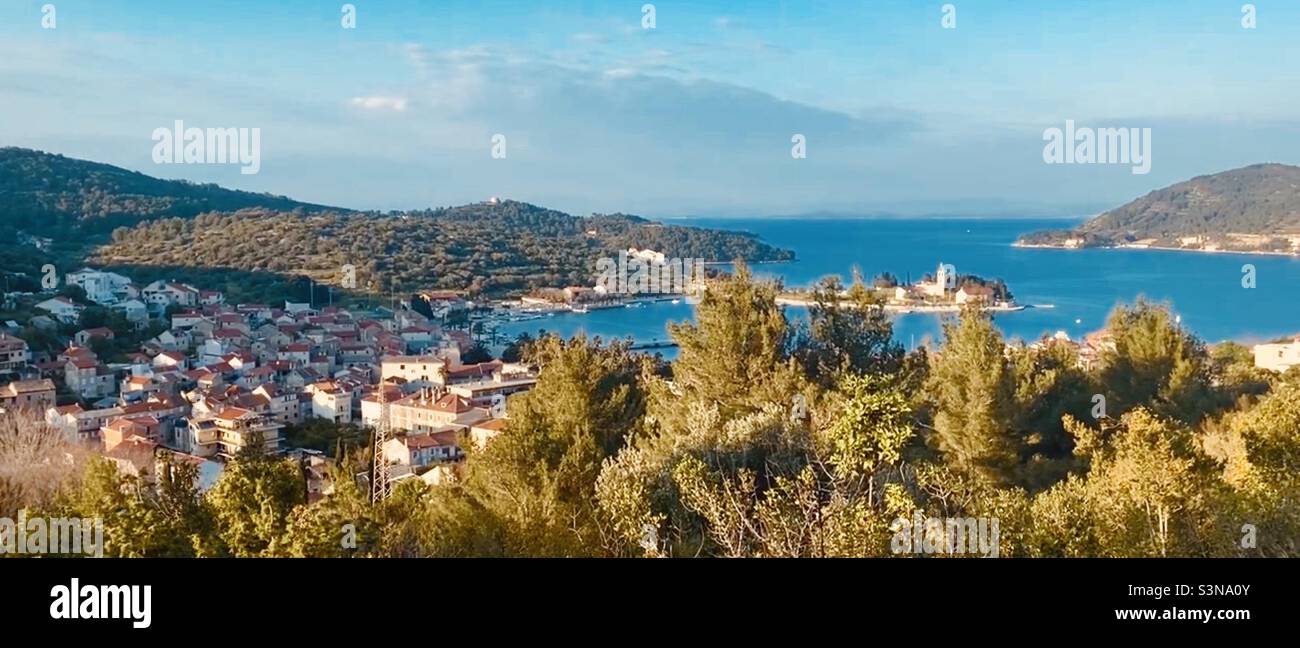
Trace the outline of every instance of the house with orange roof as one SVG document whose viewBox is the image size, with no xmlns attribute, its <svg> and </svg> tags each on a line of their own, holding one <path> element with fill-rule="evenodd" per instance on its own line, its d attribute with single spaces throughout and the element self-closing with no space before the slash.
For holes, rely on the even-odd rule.
<svg viewBox="0 0 1300 648">
<path fill-rule="evenodd" d="M 115 373 L 99 363 L 92 354 L 88 355 L 83 354 L 71 358 L 66 361 L 64 367 L 64 377 L 65 385 L 81 399 L 91 401 L 116 394 L 117 386 Z"/>
<path fill-rule="evenodd" d="M 489 418 L 488 410 L 474 405 L 470 400 L 450 393 L 438 394 L 434 388 L 426 388 L 389 404 L 389 424 L 393 430 L 411 433 L 429 433 L 452 425 L 464 427 Z M 362 402 L 363 422 L 369 426 L 377 425 L 380 415 L 380 409 L 377 402 Z"/>
<path fill-rule="evenodd" d="M 100 430 L 100 438 L 104 449 L 107 453 L 132 437 L 138 437 L 158 445 L 162 440 L 161 422 L 156 418 L 148 415 L 118 416 L 106 423 Z"/>
<path fill-rule="evenodd" d="M 42 414 L 49 408 L 55 406 L 55 386 L 52 380 L 46 379 L 26 380 L 14 381 L 0 387 L 0 407 L 9 410 L 22 410 Z"/>
<path fill-rule="evenodd" d="M 84 329 L 74 334 L 74 339 L 78 345 L 84 346 L 88 346 L 93 339 L 101 338 L 111 340 L 115 338 L 114 332 L 110 329 L 106 327 L 96 327 L 94 328 Z"/>
<path fill-rule="evenodd" d="M 384 446 L 384 457 L 391 463 L 418 468 L 422 468 L 434 463 L 456 461 L 460 459 L 463 455 L 458 445 L 458 437 L 461 427 L 450 426 L 425 433 L 402 435 L 389 440 Z"/>
<path fill-rule="evenodd" d="M 283 424 L 269 417 L 239 407 L 229 406 L 212 416 L 191 418 L 184 430 L 178 430 L 178 438 L 183 450 L 200 457 L 220 456 L 226 458 L 234 457 L 260 436 L 266 452 L 279 452 Z"/>
<path fill-rule="evenodd" d="M 158 312 L 164 311 L 167 306 L 176 305 L 187 307 L 194 307 L 198 305 L 200 292 L 195 288 L 186 284 L 161 280 L 157 280 L 144 287 L 141 291 L 141 298 L 153 309 Z"/>
<path fill-rule="evenodd" d="M 189 365 L 189 361 L 185 354 L 178 351 L 170 351 L 163 351 L 154 356 L 152 362 L 153 367 L 164 370 L 171 369 L 186 370 Z"/>
<path fill-rule="evenodd" d="M 307 386 L 305 392 L 311 395 L 312 405 L 312 416 L 332 421 L 341 424 L 351 423 L 352 419 L 354 392 L 347 384 L 334 380 L 323 380 Z"/>
<path fill-rule="evenodd" d="M 504 432 L 507 428 L 508 423 L 507 419 L 493 418 L 476 423 L 471 425 L 469 429 L 470 440 L 474 443 L 476 448 L 480 449 L 484 448 L 489 441 Z"/>
</svg>

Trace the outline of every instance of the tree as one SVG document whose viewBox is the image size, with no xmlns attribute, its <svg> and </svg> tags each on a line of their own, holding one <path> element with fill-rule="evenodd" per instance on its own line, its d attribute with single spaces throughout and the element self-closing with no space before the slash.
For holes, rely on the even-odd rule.
<svg viewBox="0 0 1300 648">
<path fill-rule="evenodd" d="M 1076 551 L 1103 556 L 1203 556 L 1232 555 L 1237 548 L 1230 521 L 1221 514 L 1235 509 L 1217 464 L 1204 453 L 1193 431 L 1182 423 L 1140 407 L 1096 430 L 1071 421 L 1067 425 L 1076 438 L 1076 452 L 1089 466 L 1085 477 L 1069 479 L 1038 496 L 1034 504 L 1041 554 L 1076 555 Z"/>
<path fill-rule="evenodd" d="M 1300 499 L 1295 496 L 1300 490 L 1300 474 L 1296 471 L 1300 463 L 1300 385 L 1286 381 L 1265 397 L 1253 408 L 1231 415 L 1227 420 L 1228 432 L 1238 441 L 1236 455 L 1227 457 L 1228 470 L 1233 473 L 1232 485 L 1241 498 L 1241 511 L 1235 523 L 1252 525 L 1256 532 L 1258 553 L 1267 556 L 1300 556 Z"/>
<path fill-rule="evenodd" d="M 871 477 L 883 468 L 897 465 L 901 460 L 904 447 L 914 436 L 912 412 L 905 395 L 889 384 L 887 377 L 879 375 L 845 377 L 840 391 L 846 397 L 824 435 L 829 448 L 829 456 L 839 474 L 847 478 L 855 476 Z"/>
<path fill-rule="evenodd" d="M 1019 482 L 1033 491 L 1048 486 L 1065 476 L 1065 471 L 1072 467 L 1072 438 L 1064 426 L 1064 418 L 1068 415 L 1080 420 L 1091 420 L 1094 393 L 1098 391 L 1089 375 L 1079 367 L 1077 353 L 1068 345 L 1052 341 L 1032 348 L 1018 347 L 1011 352 L 1010 366 L 1015 375 L 1015 413 L 1013 427 L 1018 435 L 1025 440 L 1020 459 Z"/>
<path fill-rule="evenodd" d="M 492 356 L 485 348 L 478 344 L 474 344 L 461 356 L 461 361 L 466 364 L 477 364 L 493 360 Z"/>
<path fill-rule="evenodd" d="M 1194 424 L 1222 403 L 1212 388 L 1207 354 L 1202 343 L 1175 323 L 1167 308 L 1139 300 L 1133 307 L 1120 306 L 1109 316 L 1108 325 L 1114 344 L 1103 353 L 1100 381 L 1108 396 L 1108 403 L 1117 415 L 1140 405 L 1147 405 L 1156 412 Z"/>
<path fill-rule="evenodd" d="M 66 297 L 80 304 L 85 304 L 90 303 L 84 289 L 78 285 L 66 283 L 58 287 L 56 293 L 57 295 Z"/>
<path fill-rule="evenodd" d="M 383 555 L 401 557 L 507 557 L 507 530 L 500 519 L 485 507 L 464 488 L 458 485 L 427 486 L 416 479 L 402 482 L 383 506 L 381 550 Z M 523 548 L 522 554 L 537 553 L 528 548 Z"/>
<path fill-rule="evenodd" d="M 225 471 L 207 496 L 217 523 L 221 539 L 235 557 L 252 557 L 269 555 L 275 541 L 283 536 L 293 508 L 302 503 L 305 497 L 301 470 L 293 461 L 277 459 L 266 455 L 260 450 L 261 444 L 254 440 L 233 460 L 227 463 Z"/>
<path fill-rule="evenodd" d="M 167 521 L 173 534 L 188 544 L 189 551 L 196 557 L 209 557 L 222 555 L 224 551 L 216 532 L 216 521 L 211 508 L 199 492 L 199 470 L 196 464 L 185 461 L 177 461 L 170 451 L 160 452 L 155 489 L 157 506 Z"/>
<path fill-rule="evenodd" d="M 528 347 L 533 341 L 532 336 L 527 333 L 520 333 L 517 337 L 506 345 L 501 355 L 501 359 L 506 362 L 519 362 L 525 355 Z"/>
<path fill-rule="evenodd" d="M 933 441 L 948 463 L 963 473 L 997 484 L 1009 484 L 1015 480 L 1015 471 L 1026 441 L 1015 432 L 1015 377 L 1006 357 L 1002 338 L 987 315 L 974 308 L 966 308 L 958 320 L 944 323 L 944 344 L 931 358 L 929 375 L 925 385 L 925 393 L 934 410 Z"/>
<path fill-rule="evenodd" d="M 378 555 L 382 526 L 370 503 L 369 494 L 362 491 L 353 477 L 355 471 L 353 462 L 345 460 L 333 466 L 332 473 L 333 492 L 314 504 L 302 504 L 293 509 L 285 526 L 283 535 L 274 539 L 271 554 L 290 557 L 360 557 Z"/>
<path fill-rule="evenodd" d="M 886 555 L 889 550 L 889 523 L 916 507 L 904 486 L 903 453 L 913 436 L 912 413 L 906 397 L 883 376 L 847 376 L 841 390 L 820 405 L 823 410 L 808 418 L 777 404 L 726 421 L 715 406 L 693 405 L 681 433 L 639 436 L 613 460 L 607 461 L 597 486 L 601 507 L 632 553 L 638 548 L 651 555 L 797 556 L 853 556 Z"/>
<path fill-rule="evenodd" d="M 672 391 L 684 400 L 719 405 L 726 413 L 753 411 L 770 402 L 788 402 L 792 395 L 801 391 L 799 371 L 789 355 L 790 331 L 782 310 L 776 303 L 777 285 L 756 282 L 744 263 L 737 263 L 734 276 L 711 282 L 696 310 L 696 321 L 670 324 L 670 333 L 679 346 L 678 356 L 673 364 Z M 668 413 L 660 411 L 655 415 L 666 420 Z"/>
<path fill-rule="evenodd" d="M 85 447 L 67 438 L 62 431 L 23 411 L 0 412 L 0 478 L 6 485 L 3 490 L 8 495 L 0 499 L 0 517 L 12 517 L 19 508 L 48 506 L 65 486 L 75 485 L 82 475 L 89 453 Z"/>
<path fill-rule="evenodd" d="M 540 367 L 537 385 L 530 391 L 512 397 L 508 403 L 510 426 L 481 450 L 470 447 L 465 489 L 505 527 L 506 551 L 512 555 L 576 556 L 597 553 L 602 545 L 602 529 L 595 513 L 594 492 L 602 461 L 616 453 L 640 425 L 646 402 L 639 380 L 640 364 L 623 341 L 606 344 L 580 336 L 567 341 L 549 335 L 532 345 L 529 359 Z"/>
<path fill-rule="evenodd" d="M 681 429 L 674 433 L 648 434 L 634 438 L 633 444 L 605 463 L 597 487 L 599 501 L 626 553 L 638 553 L 651 538 L 669 555 L 687 554 L 748 555 L 754 541 L 751 531 L 734 528 L 749 521 L 746 512 L 774 475 L 795 475 L 807 465 L 812 439 L 805 423 L 792 421 L 788 410 L 774 405 L 727 421 L 715 405 L 696 404 L 690 406 Z M 728 501 L 707 504 L 724 495 Z"/>
<path fill-rule="evenodd" d="M 1223 402 L 1234 403 L 1244 397 L 1257 397 L 1269 391 L 1275 377 L 1269 370 L 1255 367 L 1255 359 L 1251 348 L 1235 342 L 1225 342 L 1212 346 L 1209 351 L 1209 359 L 1212 373 L 1218 380 L 1219 387 L 1223 394 Z"/>
<path fill-rule="evenodd" d="M 896 371 L 903 357 L 902 347 L 892 340 L 892 324 L 883 307 L 883 301 L 864 285 L 860 272 L 855 269 L 853 285 L 845 292 L 836 276 L 823 279 L 813 290 L 813 303 L 809 308 L 808 330 L 795 352 L 809 377 L 826 385 L 832 385 L 845 373 L 884 373 Z"/>
<path fill-rule="evenodd" d="M 145 472 L 138 475 L 123 475 L 111 460 L 96 456 L 87 461 L 81 480 L 57 499 L 47 511 L 52 515 L 104 520 L 104 555 L 111 557 L 192 557 L 218 554 L 219 549 L 205 523 L 207 518 L 196 499 L 187 504 L 185 493 L 193 487 L 182 483 L 195 475 L 192 471 L 168 472 L 167 479 L 159 483 L 158 476 Z"/>
<path fill-rule="evenodd" d="M 316 418 L 309 418 L 300 423 L 290 424 L 284 430 L 285 441 L 292 447 L 308 448 L 324 452 L 334 452 L 341 447 L 345 450 L 368 446 L 369 433 L 354 423 L 336 423 L 331 420 Z"/>
</svg>

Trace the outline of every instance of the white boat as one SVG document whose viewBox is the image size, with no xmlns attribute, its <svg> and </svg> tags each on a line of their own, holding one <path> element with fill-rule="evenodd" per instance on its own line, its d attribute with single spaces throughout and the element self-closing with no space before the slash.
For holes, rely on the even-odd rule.
<svg viewBox="0 0 1300 648">
<path fill-rule="evenodd" d="M 681 303 L 681 300 L 679 299 L 672 299 L 671 302 L 672 304 L 676 305 Z"/>
</svg>

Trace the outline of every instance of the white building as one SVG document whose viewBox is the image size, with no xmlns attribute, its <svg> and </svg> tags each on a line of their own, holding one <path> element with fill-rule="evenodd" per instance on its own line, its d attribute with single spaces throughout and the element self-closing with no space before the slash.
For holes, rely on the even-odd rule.
<svg viewBox="0 0 1300 648">
<path fill-rule="evenodd" d="M 58 407 L 51 407 L 46 410 L 45 419 L 47 423 L 61 430 L 70 437 L 74 435 L 82 440 L 98 438 L 100 428 L 113 418 L 124 415 L 124 410 L 120 407 L 92 410 L 85 410 L 78 403 L 66 406 Z"/>
<path fill-rule="evenodd" d="M 960 304 L 964 304 L 968 302 L 992 302 L 994 298 L 994 291 L 990 288 L 986 286 L 970 285 L 972 286 L 963 286 L 956 294 L 956 303 Z"/>
<path fill-rule="evenodd" d="M 421 434 L 405 435 L 391 439 L 384 444 L 384 457 L 391 463 L 415 467 L 423 467 L 436 462 L 455 461 L 461 457 L 461 452 L 457 444 L 457 439 L 460 427 L 450 426 L 439 430 Z"/>
<path fill-rule="evenodd" d="M 58 296 L 35 304 L 35 308 L 48 312 L 55 318 L 64 323 L 75 323 L 79 318 L 83 308 L 68 298 L 63 296 Z"/>
<path fill-rule="evenodd" d="M 1300 365 L 1300 337 L 1290 343 L 1284 343 L 1260 344 L 1253 347 L 1256 367 L 1279 372 L 1284 372 L 1293 366 Z"/>
<path fill-rule="evenodd" d="M 417 384 L 425 386 L 434 385 L 444 385 L 447 381 L 446 377 L 449 370 L 448 363 L 440 356 L 427 355 L 423 356 L 384 356 L 381 361 L 381 380 L 387 382 L 395 378 L 399 378 L 409 384 Z"/>
<path fill-rule="evenodd" d="M 925 295 L 937 297 L 943 297 L 956 281 L 957 277 L 951 271 L 951 265 L 940 263 L 936 271 L 934 282 L 922 282 L 917 285 Z"/>
<path fill-rule="evenodd" d="M 188 426 L 178 429 L 178 445 L 191 454 L 204 458 L 218 455 L 229 458 L 235 456 L 260 434 L 266 452 L 274 453 L 280 450 L 282 424 L 269 417 L 238 407 L 227 407 L 215 415 L 191 419 Z"/>
<path fill-rule="evenodd" d="M 344 385 L 334 381 L 321 381 L 308 386 L 305 391 L 311 395 L 312 413 L 314 417 L 326 419 L 341 424 L 346 424 L 352 421 L 353 392 Z"/>
<path fill-rule="evenodd" d="M 148 285 L 140 292 L 144 302 L 156 310 L 161 311 L 171 305 L 177 305 L 191 307 L 198 305 L 200 293 L 197 289 L 185 284 L 157 280 Z"/>
<path fill-rule="evenodd" d="M 389 403 L 389 424 L 393 431 L 417 434 L 426 434 L 445 430 L 450 426 L 466 427 L 490 418 L 488 409 L 475 406 L 469 399 L 450 393 L 439 396 L 431 389 L 427 389 Z M 374 428 L 379 422 L 381 409 L 375 394 L 362 401 L 363 424 Z"/>
<path fill-rule="evenodd" d="M 269 415 L 274 419 L 285 424 L 296 424 L 302 421 L 300 401 L 298 394 L 281 388 L 273 382 L 261 385 L 254 389 L 252 393 L 266 398 L 270 402 Z"/>
<path fill-rule="evenodd" d="M 110 305 L 131 297 L 132 288 L 130 279 L 120 274 L 96 270 L 89 268 L 84 268 L 78 271 L 66 275 L 66 284 L 80 286 L 86 293 L 88 299 L 102 305 Z"/>
</svg>

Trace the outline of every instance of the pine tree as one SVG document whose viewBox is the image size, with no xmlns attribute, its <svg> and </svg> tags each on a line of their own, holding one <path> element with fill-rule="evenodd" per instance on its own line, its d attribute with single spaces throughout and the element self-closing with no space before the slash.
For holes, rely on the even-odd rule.
<svg viewBox="0 0 1300 648">
<path fill-rule="evenodd" d="M 1116 416 L 1140 405 L 1147 405 L 1156 412 L 1194 424 L 1221 404 L 1211 385 L 1208 356 L 1202 343 L 1174 322 L 1168 309 L 1140 300 L 1131 307 L 1120 306 L 1109 316 L 1108 327 L 1115 345 L 1103 354 L 1100 381 Z"/>
<path fill-rule="evenodd" d="M 735 275 L 711 282 L 696 310 L 696 323 L 672 323 L 669 330 L 680 348 L 673 366 L 673 392 L 688 401 L 717 405 L 727 412 L 754 411 L 769 402 L 787 402 L 800 390 L 799 375 L 789 354 L 791 333 L 782 310 L 776 303 L 777 285 L 756 281 L 743 263 L 736 263 Z"/>
<path fill-rule="evenodd" d="M 283 536 L 291 511 L 304 501 L 303 477 L 299 466 L 291 460 L 282 460 L 265 454 L 259 443 L 250 448 L 228 463 L 222 475 L 206 497 L 211 506 L 219 531 L 219 537 L 235 557 L 252 557 L 268 555 L 274 543 Z"/>
<path fill-rule="evenodd" d="M 1008 362 L 1002 337 L 988 316 L 975 308 L 966 308 L 956 322 L 944 322 L 944 345 L 931 357 L 930 372 L 925 384 L 925 393 L 934 410 L 934 442 L 948 463 L 963 473 L 997 484 L 1012 484 L 1025 441 L 1015 432 L 1015 375 Z"/>
<path fill-rule="evenodd" d="M 513 554 L 571 556 L 598 553 L 601 546 L 601 530 L 595 515 L 595 483 L 603 461 L 617 452 L 640 426 L 646 402 L 639 380 L 641 366 L 623 341 L 605 345 L 579 336 L 567 341 L 551 336 L 537 341 L 530 356 L 540 367 L 537 385 L 528 392 L 512 397 L 509 403 L 509 428 L 480 450 L 469 448 L 468 474 L 464 488 L 506 526 L 507 551 Z"/>
<path fill-rule="evenodd" d="M 828 277 L 817 284 L 812 292 L 813 303 L 808 310 L 808 327 L 795 352 L 809 378 L 830 387 L 845 374 L 890 373 L 897 370 L 902 360 L 902 348 L 892 338 L 892 323 L 883 307 L 883 302 L 864 283 L 860 272 L 855 267 L 853 284 L 845 291 L 837 277 Z"/>
</svg>

